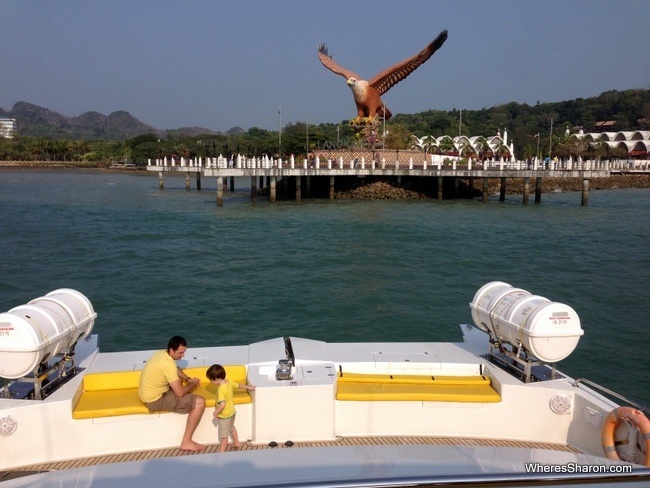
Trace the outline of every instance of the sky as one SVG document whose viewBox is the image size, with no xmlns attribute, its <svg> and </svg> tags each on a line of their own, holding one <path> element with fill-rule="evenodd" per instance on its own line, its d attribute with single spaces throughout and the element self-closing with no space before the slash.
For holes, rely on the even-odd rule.
<svg viewBox="0 0 650 488">
<path fill-rule="evenodd" d="M 196 126 L 222 132 L 234 127 L 274 130 L 291 123 L 337 123 L 357 116 L 354 101 L 344 78 L 327 70 L 317 59 L 317 46 L 324 42 L 335 61 L 366 79 L 421 50 L 445 28 L 450 33 L 447 42 L 428 61 L 381 97 L 393 114 L 412 114 L 428 110 L 481 109 L 515 101 L 531 105 L 596 96 L 607 90 L 650 89 L 650 63 L 649 42 L 650 0 L 403 0 L 343 1 L 281 0 L 238 1 L 176 0 L 0 0 L 0 108 L 10 110 L 17 101 L 25 101 L 73 117 L 92 110 L 107 115 L 121 109 L 159 130 Z"/>
</svg>

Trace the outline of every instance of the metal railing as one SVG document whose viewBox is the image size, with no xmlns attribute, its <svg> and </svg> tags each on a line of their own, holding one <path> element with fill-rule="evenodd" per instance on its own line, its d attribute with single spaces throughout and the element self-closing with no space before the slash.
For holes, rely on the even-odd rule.
<svg viewBox="0 0 650 488">
<path fill-rule="evenodd" d="M 579 387 L 581 383 L 583 383 L 593 388 L 616 398 L 628 404 L 633 406 L 641 411 L 648 411 L 648 405 L 642 405 L 638 402 L 630 399 L 609 389 L 598 384 L 585 378 L 579 378 L 573 381 L 573 387 Z"/>
</svg>

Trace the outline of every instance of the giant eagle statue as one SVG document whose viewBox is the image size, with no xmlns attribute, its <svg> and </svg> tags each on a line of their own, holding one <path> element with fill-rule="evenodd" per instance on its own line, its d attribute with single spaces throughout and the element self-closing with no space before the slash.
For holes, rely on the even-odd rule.
<svg viewBox="0 0 650 488">
<path fill-rule="evenodd" d="M 373 119 L 378 115 L 388 120 L 392 115 L 380 97 L 396 84 L 405 78 L 426 61 L 443 45 L 447 38 L 447 30 L 443 30 L 438 36 L 419 53 L 392 66 L 381 72 L 368 81 L 362 79 L 355 73 L 338 65 L 329 54 L 325 44 L 320 44 L 318 51 L 318 56 L 323 65 L 333 72 L 346 78 L 348 85 L 352 90 L 358 113 L 358 119 L 365 118 Z"/>
</svg>

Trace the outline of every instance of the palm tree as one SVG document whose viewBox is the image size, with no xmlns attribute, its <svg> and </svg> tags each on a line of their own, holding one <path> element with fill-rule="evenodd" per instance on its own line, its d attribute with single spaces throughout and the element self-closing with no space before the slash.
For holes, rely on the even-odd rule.
<svg viewBox="0 0 650 488">
<path fill-rule="evenodd" d="M 73 147 L 76 154 L 77 160 L 80 161 L 82 160 L 84 155 L 89 152 L 90 144 L 88 141 L 82 140 L 78 140 L 73 142 Z"/>
<path fill-rule="evenodd" d="M 40 157 L 44 151 L 43 148 L 43 141 L 42 137 L 37 139 L 31 139 L 29 147 L 30 153 L 34 161 L 38 161 Z"/>
<path fill-rule="evenodd" d="M 47 138 L 39 138 L 39 142 L 38 143 L 41 150 L 41 153 L 44 153 L 47 161 L 51 160 L 51 156 L 50 152 L 52 151 L 53 147 L 53 142 L 51 139 Z"/>
<path fill-rule="evenodd" d="M 461 157 L 465 157 L 466 158 L 472 155 L 475 155 L 476 153 L 475 149 L 469 144 L 467 143 L 463 143 L 460 148 L 460 149 L 459 153 Z"/>
<path fill-rule="evenodd" d="M 475 147 L 478 154 L 479 159 L 487 158 L 492 157 L 492 152 L 489 144 L 487 140 L 484 136 L 479 136 L 475 142 Z"/>
<path fill-rule="evenodd" d="M 588 153 L 589 145 L 589 141 L 583 138 L 577 138 L 574 143 L 574 154 L 576 158 L 586 158 Z"/>
<path fill-rule="evenodd" d="M 72 141 L 66 140 L 62 140 L 61 139 L 60 144 L 63 159 L 64 161 L 68 160 L 66 159 L 69 154 L 74 151 L 74 144 Z"/>
<path fill-rule="evenodd" d="M 186 145 L 182 143 L 177 145 L 174 149 L 177 153 L 181 155 L 185 158 L 189 158 L 190 154 L 190 150 L 187 145 Z"/>
<path fill-rule="evenodd" d="M 431 135 L 427 137 L 429 138 L 428 147 L 429 152 L 433 154 L 439 154 L 441 153 L 441 149 L 439 143 L 439 141 L 433 136 Z"/>
<path fill-rule="evenodd" d="M 442 137 L 439 142 L 438 145 L 440 152 L 444 152 L 446 153 L 454 151 L 455 149 L 454 143 L 452 138 L 448 136 L 442 136 Z"/>
<path fill-rule="evenodd" d="M 416 148 L 421 150 L 426 154 L 428 151 L 430 143 L 429 140 L 429 136 L 424 136 L 421 138 L 416 137 L 418 136 L 412 135 L 411 136 L 412 140 L 411 144 L 411 148 Z"/>
<path fill-rule="evenodd" d="M 67 149 L 67 141 L 58 139 L 59 140 L 51 140 L 51 149 L 54 159 L 55 161 L 58 155 L 59 160 L 64 161 Z"/>
<path fill-rule="evenodd" d="M 508 147 L 504 144 L 501 145 L 497 147 L 495 152 L 497 156 L 506 158 L 510 156 L 510 151 Z"/>
<path fill-rule="evenodd" d="M 600 160 L 607 157 L 609 152 L 609 146 L 604 141 L 598 140 L 591 143 L 588 149 L 588 153 L 590 157 L 592 157 L 596 160 Z"/>
</svg>

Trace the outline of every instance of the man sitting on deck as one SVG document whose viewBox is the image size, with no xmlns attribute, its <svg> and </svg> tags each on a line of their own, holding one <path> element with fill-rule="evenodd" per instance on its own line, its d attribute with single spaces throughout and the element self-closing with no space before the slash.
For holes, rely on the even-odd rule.
<svg viewBox="0 0 650 488">
<path fill-rule="evenodd" d="M 138 391 L 140 398 L 151 411 L 169 411 L 177 413 L 189 413 L 180 449 L 190 451 L 203 451 L 207 446 L 195 442 L 192 438 L 201 418 L 205 408 L 205 400 L 201 395 L 190 394 L 200 383 L 199 378 L 189 378 L 175 362 L 183 357 L 187 348 L 186 340 L 180 336 L 175 336 L 170 339 L 166 350 L 157 351 L 146 364 L 141 373 Z"/>
</svg>

